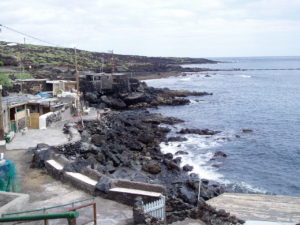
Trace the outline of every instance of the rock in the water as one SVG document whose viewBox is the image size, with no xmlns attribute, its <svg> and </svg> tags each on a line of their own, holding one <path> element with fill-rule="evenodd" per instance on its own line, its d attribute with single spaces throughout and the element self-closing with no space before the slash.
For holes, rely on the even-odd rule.
<svg viewBox="0 0 300 225">
<path fill-rule="evenodd" d="M 181 151 L 178 151 L 174 154 L 177 155 L 188 155 L 189 153 L 185 151 L 179 150 Z"/>
<path fill-rule="evenodd" d="M 188 172 L 193 170 L 193 166 L 191 166 L 187 164 L 188 165 L 184 165 L 183 168 L 184 171 Z"/>
<path fill-rule="evenodd" d="M 187 138 L 178 136 L 174 137 L 170 137 L 166 140 L 169 142 L 180 142 L 187 141 Z"/>
<path fill-rule="evenodd" d="M 214 160 L 218 158 L 226 158 L 228 155 L 225 153 L 221 151 L 217 151 L 217 153 L 216 151 L 212 159 L 210 160 Z"/>
<path fill-rule="evenodd" d="M 187 129 L 182 129 L 178 132 L 176 133 L 183 134 L 191 134 L 206 135 L 214 135 L 219 133 L 222 131 L 215 131 L 207 129 L 191 129 L 185 128 Z"/>
<path fill-rule="evenodd" d="M 250 133 L 254 132 L 254 130 L 250 129 L 243 129 L 242 132 L 245 133 Z"/>
</svg>

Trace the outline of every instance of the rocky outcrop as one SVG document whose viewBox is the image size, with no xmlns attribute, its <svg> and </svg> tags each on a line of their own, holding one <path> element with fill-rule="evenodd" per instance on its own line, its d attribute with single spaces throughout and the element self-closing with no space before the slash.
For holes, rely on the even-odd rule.
<svg viewBox="0 0 300 225">
<path fill-rule="evenodd" d="M 207 129 L 202 129 L 204 130 L 198 129 L 191 129 L 185 128 L 187 129 L 182 129 L 178 132 L 176 133 L 183 134 L 191 134 L 206 135 L 214 135 L 219 133 L 222 131 L 215 131 Z"/>
<path fill-rule="evenodd" d="M 145 82 L 141 82 L 136 79 L 127 77 L 128 76 L 118 77 L 117 82 L 112 83 L 112 87 L 107 89 L 103 89 L 102 86 L 95 82 L 87 80 L 82 80 L 80 83 L 83 94 L 84 100 L 94 107 L 99 108 L 103 108 L 107 107 L 118 110 L 143 108 L 150 107 L 156 107 L 160 105 L 182 105 L 190 103 L 190 100 L 186 99 L 186 97 L 191 96 L 198 96 L 211 95 L 211 93 L 203 92 L 178 91 L 174 90 L 170 90 L 166 88 L 158 88 L 148 87 Z"/>
<path fill-rule="evenodd" d="M 181 157 L 175 157 L 170 153 L 163 155 L 160 150 L 159 144 L 164 141 L 169 130 L 162 126 L 162 121 L 169 123 L 176 121 L 171 118 L 164 118 L 158 114 L 152 114 L 142 111 L 126 111 L 117 113 L 112 112 L 102 116 L 100 121 L 84 121 L 84 129 L 79 122 L 77 128 L 81 135 L 81 140 L 57 147 L 51 150 L 65 157 L 72 162 L 65 166 L 64 169 L 73 172 L 82 172 L 86 167 L 90 167 L 109 178 L 114 179 L 124 179 L 134 181 L 156 184 L 160 184 L 166 186 L 166 193 L 167 197 L 176 197 L 181 199 L 186 203 L 194 205 L 197 201 L 199 178 L 196 174 L 188 174 L 193 168 L 187 164 L 181 169 Z M 216 183 L 207 182 L 201 185 L 201 198 L 208 199 L 218 195 L 224 191 L 222 187 Z M 48 157 L 46 153 L 40 154 L 41 150 L 35 149 L 36 153 L 32 164 L 38 167 L 43 167 L 45 159 Z M 103 180 L 102 190 L 105 191 L 108 184 L 107 180 Z M 65 126 L 65 132 L 69 134 L 68 129 L 73 129 L 77 126 Z"/>
<path fill-rule="evenodd" d="M 233 215 L 229 215 L 231 214 L 222 209 L 218 210 L 212 207 L 205 202 L 204 201 L 200 201 L 198 205 L 198 208 L 191 211 L 190 216 L 192 218 L 196 219 L 200 219 L 208 225 L 238 225 L 246 223 L 244 222 L 246 221 L 240 219 Z"/>
</svg>

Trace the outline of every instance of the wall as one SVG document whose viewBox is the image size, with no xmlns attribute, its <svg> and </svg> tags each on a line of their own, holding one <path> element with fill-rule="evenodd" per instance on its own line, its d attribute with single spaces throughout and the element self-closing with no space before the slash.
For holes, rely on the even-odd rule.
<svg viewBox="0 0 300 225">
<path fill-rule="evenodd" d="M 7 108 L 4 108 L 3 111 L 3 124 L 4 132 L 8 133 L 10 130 L 10 124 L 8 118 L 8 112 Z"/>
</svg>

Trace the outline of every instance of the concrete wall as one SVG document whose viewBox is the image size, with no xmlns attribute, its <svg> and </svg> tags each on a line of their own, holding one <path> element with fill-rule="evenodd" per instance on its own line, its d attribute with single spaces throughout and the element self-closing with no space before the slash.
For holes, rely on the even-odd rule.
<svg viewBox="0 0 300 225">
<path fill-rule="evenodd" d="M 0 207 L 0 217 L 3 214 L 11 212 L 21 211 L 27 204 L 29 200 L 29 196 L 28 194 L 14 193 L 10 192 L 6 192 L 0 191 L 1 200 L 6 198 L 10 200 L 9 202 L 4 205 Z"/>
</svg>

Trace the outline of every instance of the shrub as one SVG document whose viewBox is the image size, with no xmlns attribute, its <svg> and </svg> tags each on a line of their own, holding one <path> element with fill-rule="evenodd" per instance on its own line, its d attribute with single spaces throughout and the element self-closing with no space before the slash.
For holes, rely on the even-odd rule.
<svg viewBox="0 0 300 225">
<path fill-rule="evenodd" d="M 0 73 L 0 85 L 6 86 L 8 87 L 12 87 L 13 85 L 10 80 L 9 77 L 9 75 L 7 74 Z"/>
<path fill-rule="evenodd" d="M 0 61 L 0 66 L 4 66 L 4 62 L 2 61 Z"/>
<path fill-rule="evenodd" d="M 17 78 L 15 79 L 32 79 L 33 77 L 31 74 L 27 73 L 22 73 L 20 74 L 15 74 L 13 75 Z"/>
</svg>

